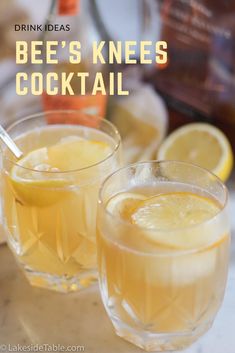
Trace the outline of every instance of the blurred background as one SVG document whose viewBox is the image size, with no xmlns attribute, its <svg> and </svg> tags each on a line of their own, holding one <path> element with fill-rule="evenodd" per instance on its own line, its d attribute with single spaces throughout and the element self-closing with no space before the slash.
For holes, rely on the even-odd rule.
<svg viewBox="0 0 235 353">
<path fill-rule="evenodd" d="M 221 128 L 227 135 L 234 147 L 235 125 L 235 25 L 234 17 L 235 11 L 235 1 L 203 0 L 196 1 L 192 0 L 120 0 L 116 2 L 105 0 L 77 0 L 73 1 L 53 0 L 44 0 L 39 2 L 27 0 L 0 0 L 0 100 L 1 104 L 0 117 L 2 124 L 6 125 L 15 120 L 28 114 L 56 107 L 88 108 L 92 111 L 114 121 L 120 130 L 128 151 L 127 161 L 152 158 L 167 132 L 187 123 L 195 121 L 208 122 Z M 17 96 L 15 92 L 15 75 L 19 68 L 15 64 L 15 40 L 25 40 L 30 41 L 34 39 L 51 40 L 80 40 L 84 43 L 85 53 L 84 62 L 75 70 L 89 71 L 91 75 L 101 69 L 107 73 L 111 70 L 123 72 L 125 85 L 131 92 L 130 97 L 107 97 L 106 101 L 99 102 L 89 99 L 85 103 L 70 97 L 63 101 L 61 97 L 55 100 L 47 96 L 40 97 L 28 95 L 23 97 Z M 128 40 L 150 40 L 154 42 L 161 39 L 168 42 L 168 65 L 119 65 L 95 67 L 90 64 L 90 48 L 93 39 L 121 41 Z M 46 23 L 70 23 L 71 32 L 14 32 L 14 24 L 41 24 Z M 75 69 L 65 62 L 55 70 L 70 71 Z M 24 70 L 48 71 L 48 67 L 44 66 L 36 68 L 29 65 Z M 71 14 L 71 5 L 76 3 L 76 10 Z M 137 51 L 135 57 L 139 60 Z"/>
</svg>

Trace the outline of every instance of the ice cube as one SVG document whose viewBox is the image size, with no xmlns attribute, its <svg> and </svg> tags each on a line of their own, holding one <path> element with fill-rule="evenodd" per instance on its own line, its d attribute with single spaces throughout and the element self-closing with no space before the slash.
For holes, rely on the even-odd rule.
<svg viewBox="0 0 235 353">
<path fill-rule="evenodd" d="M 148 279 L 153 283 L 161 283 L 165 285 L 169 285 L 184 286 L 189 285 L 195 282 L 200 279 L 208 276 L 212 274 L 216 269 L 216 259 L 217 253 L 215 248 L 202 252 L 194 253 L 183 255 L 164 257 L 156 259 L 149 259 L 149 262 L 151 262 Z"/>
</svg>

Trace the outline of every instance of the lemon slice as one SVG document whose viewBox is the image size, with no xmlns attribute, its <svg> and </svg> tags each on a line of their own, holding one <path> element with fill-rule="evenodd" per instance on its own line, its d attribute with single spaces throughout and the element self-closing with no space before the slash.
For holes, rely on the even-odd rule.
<svg viewBox="0 0 235 353">
<path fill-rule="evenodd" d="M 124 192 L 125 193 L 120 193 L 111 198 L 108 202 L 106 206 L 107 210 L 114 215 L 121 217 L 123 219 L 129 219 L 131 215 L 138 206 L 140 205 L 141 201 L 145 200 L 146 198 L 145 196 L 141 194 Z"/>
<path fill-rule="evenodd" d="M 109 144 L 105 142 L 101 141 L 88 140 L 77 138 L 67 142 L 65 140 L 61 143 L 51 146 L 47 149 L 48 151 L 48 158 L 49 162 L 52 167 L 57 168 L 61 171 L 66 171 L 80 169 L 88 167 L 100 162 L 108 157 L 111 153 L 111 148 Z"/>
<path fill-rule="evenodd" d="M 10 182 L 16 195 L 17 200 L 24 204 L 41 207 L 50 205 L 61 200 L 66 197 L 72 194 L 66 187 L 74 183 L 69 173 L 63 174 L 59 172 L 81 169 L 93 165 L 106 158 L 111 152 L 110 146 L 104 142 L 87 140 L 79 138 L 66 139 L 55 145 L 34 150 L 18 161 L 16 165 L 12 169 L 10 175 Z"/>
<path fill-rule="evenodd" d="M 64 192 L 60 190 L 55 191 L 55 189 L 64 187 L 67 183 L 65 179 L 57 178 L 51 174 L 42 172 L 55 170 L 48 164 L 48 159 L 47 148 L 43 148 L 34 150 L 18 161 L 18 164 L 13 167 L 10 174 L 10 182 L 17 200 L 24 205 L 37 206 L 47 206 L 60 200 Z"/>
<path fill-rule="evenodd" d="M 232 149 L 226 136 L 217 128 L 211 125 L 203 123 L 193 123 L 184 126 L 171 133 L 162 144 L 159 149 L 157 156 L 158 160 L 179 160 L 193 163 L 210 170 L 224 181 L 227 180 L 231 172 L 233 164 L 233 158 Z"/>
<path fill-rule="evenodd" d="M 209 234 L 201 229 L 190 229 L 190 227 L 201 223 L 213 217 L 218 213 L 220 209 L 218 205 L 210 199 L 186 192 L 181 192 L 177 193 L 171 193 L 161 194 L 147 199 L 139 203 L 139 205 L 131 215 L 131 220 L 133 224 L 145 229 L 143 234 L 150 240 L 161 245 L 183 249 L 188 248 L 193 248 L 198 246 L 202 246 L 210 241 L 210 239 L 214 237 L 214 232 L 209 232 Z"/>
</svg>

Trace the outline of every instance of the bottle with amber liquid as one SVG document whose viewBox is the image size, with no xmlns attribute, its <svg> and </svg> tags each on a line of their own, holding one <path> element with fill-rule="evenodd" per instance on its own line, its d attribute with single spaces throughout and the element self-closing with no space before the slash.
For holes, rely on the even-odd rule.
<svg viewBox="0 0 235 353">
<path fill-rule="evenodd" d="M 155 68 L 155 73 L 148 78 L 165 98 L 170 110 L 170 127 L 173 129 L 183 124 L 197 120 L 206 121 L 218 126 L 230 134 L 231 142 L 235 141 L 235 109 L 233 100 L 234 94 L 234 71 L 235 53 L 234 49 L 235 37 L 234 19 L 235 15 L 235 2 L 231 0 L 222 1 L 218 0 L 193 0 L 189 1 L 181 0 L 156 0 L 161 18 L 161 39 L 168 42 L 168 64 L 164 66 Z"/>
<path fill-rule="evenodd" d="M 212 113 L 216 125 L 223 129 L 230 138 L 235 151 L 235 72 L 235 9 L 234 12 L 221 16 L 218 22 L 221 28 L 225 29 L 225 34 L 221 33 L 215 33 L 212 40 L 210 60 L 209 61 L 209 70 L 208 81 L 214 88 L 216 93 Z"/>
<path fill-rule="evenodd" d="M 43 95 L 43 108 L 46 110 L 59 109 L 77 109 L 82 110 L 87 113 L 102 117 L 105 116 L 107 101 L 107 95 L 102 93 L 92 94 L 92 90 L 96 73 L 101 72 L 105 85 L 107 84 L 107 65 L 98 63 L 93 65 L 92 58 L 92 47 L 93 41 L 100 41 L 106 39 L 101 37 L 99 29 L 93 19 L 92 9 L 90 0 L 53 0 L 51 6 L 51 10 L 45 27 L 44 38 L 43 37 L 44 46 L 47 41 L 56 41 L 66 44 L 58 47 L 57 49 L 59 60 L 58 64 L 54 65 L 44 63 L 43 68 L 43 73 L 52 72 L 57 72 L 60 78 L 62 72 L 68 75 L 73 72 L 74 75 L 70 82 L 74 94 L 67 93 L 63 94 L 59 93 L 55 95 L 51 95 L 46 92 Z M 70 63 L 69 58 L 69 43 L 72 41 L 80 41 L 81 62 L 77 63 Z M 85 80 L 85 86 L 81 86 L 81 77 L 77 77 L 77 73 L 89 73 Z M 62 84 L 59 80 L 58 85 Z"/>
</svg>

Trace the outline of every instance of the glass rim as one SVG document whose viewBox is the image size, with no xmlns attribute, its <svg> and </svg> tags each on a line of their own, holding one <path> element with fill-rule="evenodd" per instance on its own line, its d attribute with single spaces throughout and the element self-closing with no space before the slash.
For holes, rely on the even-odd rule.
<svg viewBox="0 0 235 353">
<path fill-rule="evenodd" d="M 226 186 L 221 179 L 212 172 L 204 168 L 192 163 L 176 160 L 151 160 L 147 161 L 143 161 L 131 164 L 120 168 L 116 170 L 106 177 L 103 181 L 101 185 L 99 190 L 98 201 L 99 204 L 107 215 L 112 218 L 119 223 L 131 228 L 150 232 L 162 232 L 166 233 L 175 232 L 186 230 L 194 229 L 203 225 L 208 224 L 217 218 L 225 209 L 228 203 L 229 195 L 228 190 Z M 208 174 L 208 176 L 212 176 L 221 186 L 225 195 L 225 200 L 218 212 L 217 212 L 211 217 L 201 222 L 191 225 L 183 227 L 178 227 L 173 229 L 169 229 L 153 228 L 151 229 L 146 227 L 142 227 L 135 224 L 133 224 L 114 215 L 110 212 L 107 209 L 103 198 L 103 194 L 106 183 L 114 176 L 119 173 L 123 171 L 137 166 L 144 165 L 153 164 L 157 165 L 164 164 L 171 164 L 175 163 L 179 165 L 191 167 L 202 171 L 203 172 Z M 183 252 L 193 250 L 193 251 L 196 249 L 184 249 Z"/>
<path fill-rule="evenodd" d="M 89 114 L 84 111 L 76 109 L 59 109 L 55 110 L 47 110 L 26 116 L 12 123 L 5 128 L 8 133 L 14 128 L 18 126 L 18 125 L 27 121 L 42 117 L 47 114 L 62 113 L 78 113 L 80 112 L 88 116 L 99 119 L 99 121 L 112 129 L 114 133 L 117 138 L 117 143 L 116 141 L 111 153 L 106 157 L 98 162 L 93 164 L 86 167 L 74 169 L 63 171 L 40 171 L 20 165 L 18 161 L 14 161 L 14 160 L 3 155 L 4 159 L 10 162 L 19 168 L 35 173 L 40 172 L 38 173 L 53 175 L 65 174 L 81 172 L 97 166 L 105 162 L 115 155 L 121 144 L 121 137 L 119 132 L 115 125 L 111 122 L 104 118 L 101 118 L 96 115 Z M 57 123 L 59 124 L 48 124 L 48 126 L 59 125 L 64 126 L 62 125 L 73 126 L 86 126 L 79 124 L 63 124 Z M 91 129 L 97 129 L 92 127 L 91 127 Z M 23 155 L 19 160 L 24 157 Z"/>
</svg>

